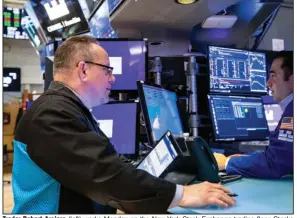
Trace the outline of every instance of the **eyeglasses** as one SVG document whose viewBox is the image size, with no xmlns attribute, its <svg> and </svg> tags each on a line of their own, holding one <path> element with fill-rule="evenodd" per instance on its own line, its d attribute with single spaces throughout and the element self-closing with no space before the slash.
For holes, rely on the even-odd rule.
<svg viewBox="0 0 297 218">
<path fill-rule="evenodd" d="M 107 75 L 111 76 L 114 68 L 106 65 L 101 64 L 88 61 L 85 61 L 85 63 L 87 63 L 97 65 L 103 67 L 105 70 L 106 68 L 106 75 Z"/>
</svg>

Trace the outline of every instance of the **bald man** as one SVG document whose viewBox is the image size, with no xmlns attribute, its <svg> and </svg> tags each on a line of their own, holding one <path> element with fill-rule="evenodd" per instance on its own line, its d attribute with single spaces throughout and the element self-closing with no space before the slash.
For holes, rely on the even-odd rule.
<svg viewBox="0 0 297 218">
<path fill-rule="evenodd" d="M 15 149 L 13 172 L 13 189 L 15 205 L 12 213 L 32 214 L 37 213 L 90 214 L 96 212 L 95 208 L 101 207 L 101 213 L 111 213 L 116 211 L 109 208 L 117 208 L 126 213 L 166 213 L 167 209 L 175 206 L 194 207 L 209 205 L 218 205 L 222 207 L 228 207 L 236 203 L 228 194 L 229 190 L 218 184 L 203 183 L 189 186 L 180 186 L 154 177 L 142 170 L 138 170 L 129 165 L 125 165 L 119 158 L 109 140 L 99 128 L 90 111 L 91 108 L 108 102 L 110 90 L 115 81 L 106 51 L 98 45 L 95 39 L 85 36 L 76 36 L 68 39 L 56 50 L 54 61 L 54 80 L 47 91 L 39 97 L 25 114 L 19 124 L 17 129 L 14 143 Z"/>
</svg>

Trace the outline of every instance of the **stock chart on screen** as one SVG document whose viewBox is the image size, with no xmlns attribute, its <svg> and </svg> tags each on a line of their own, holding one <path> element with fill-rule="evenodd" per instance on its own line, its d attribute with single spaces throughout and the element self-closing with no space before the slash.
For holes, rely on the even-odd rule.
<svg viewBox="0 0 297 218">
<path fill-rule="evenodd" d="M 266 62 L 266 58 L 264 53 L 253 52 L 242 50 L 210 46 L 209 49 L 209 62 L 210 84 L 210 91 L 214 92 L 231 93 L 260 93 L 267 94 L 266 82 L 267 76 Z"/>
</svg>

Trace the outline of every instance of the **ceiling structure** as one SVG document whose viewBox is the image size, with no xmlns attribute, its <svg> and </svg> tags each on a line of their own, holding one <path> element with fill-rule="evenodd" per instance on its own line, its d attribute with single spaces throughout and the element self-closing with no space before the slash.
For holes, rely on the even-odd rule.
<svg viewBox="0 0 297 218">
<path fill-rule="evenodd" d="M 124 0 L 118 9 L 111 15 L 110 19 L 111 25 L 114 29 L 119 37 L 124 38 L 148 38 L 150 42 L 158 41 L 167 42 L 169 41 L 173 43 L 168 45 L 168 49 L 172 47 L 177 46 L 177 42 L 181 44 L 182 41 L 187 44 L 194 26 L 202 22 L 206 19 L 231 6 L 243 1 L 248 1 L 269 2 L 269 0 L 200 0 L 193 4 L 187 5 L 176 4 L 174 0 Z M 29 0 L 4 0 L 4 6 L 23 8 L 23 5 Z M 280 7 L 288 7 L 292 8 L 294 0 L 283 0 Z"/>
</svg>

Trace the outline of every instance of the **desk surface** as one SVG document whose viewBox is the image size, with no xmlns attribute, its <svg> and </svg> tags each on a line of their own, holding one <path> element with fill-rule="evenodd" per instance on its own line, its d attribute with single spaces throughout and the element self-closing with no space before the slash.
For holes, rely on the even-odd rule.
<svg viewBox="0 0 297 218">
<path fill-rule="evenodd" d="M 212 206 L 200 208 L 186 208 L 176 207 L 169 210 L 168 212 L 176 214 L 195 214 L 199 213 L 204 214 L 231 214 L 236 213 L 247 214 L 252 213 L 259 214 L 263 213 L 286 214 L 293 214 L 293 177 L 288 177 L 277 180 L 269 180 L 253 179 L 243 178 L 242 180 L 233 182 L 225 185 L 232 192 L 233 192 L 239 195 L 233 198 L 238 202 L 235 206 L 227 208 L 221 208 L 217 206 Z"/>
</svg>

